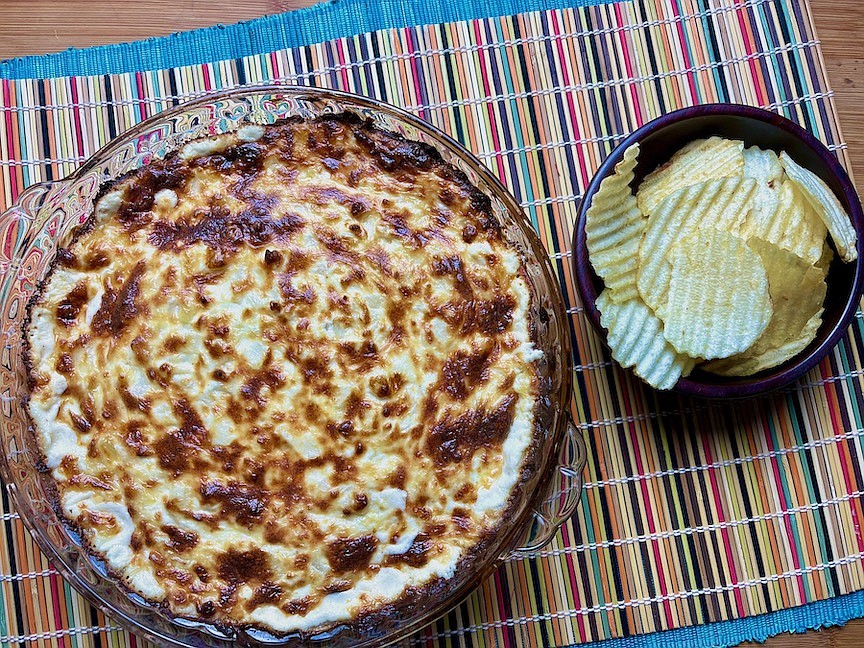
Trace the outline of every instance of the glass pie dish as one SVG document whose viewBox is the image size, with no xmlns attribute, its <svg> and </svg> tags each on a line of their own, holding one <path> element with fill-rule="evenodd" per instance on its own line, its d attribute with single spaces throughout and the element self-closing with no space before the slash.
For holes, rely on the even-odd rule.
<svg viewBox="0 0 864 648">
<path fill-rule="evenodd" d="M 518 204 L 496 178 L 463 147 L 431 126 L 395 108 L 372 100 L 334 91 L 281 86 L 223 91 L 163 112 L 116 138 L 65 180 L 31 186 L 20 195 L 17 203 L 0 217 L 0 254 L 3 361 L 0 370 L 0 434 L 4 443 L 0 471 L 10 499 L 39 547 L 77 590 L 129 630 L 164 646 L 294 645 L 361 646 L 392 642 L 427 624 L 461 600 L 514 551 L 530 551 L 547 544 L 579 503 L 585 459 L 584 442 L 569 413 L 573 359 L 565 310 L 548 256 Z M 39 469 L 40 454 L 22 404 L 27 391 L 25 366 L 22 360 L 22 325 L 28 300 L 50 268 L 57 247 L 67 245 L 77 227 L 88 219 L 101 186 L 174 150 L 193 139 L 234 131 L 247 124 L 267 124 L 290 117 L 311 118 L 348 111 L 370 121 L 377 127 L 432 146 L 491 200 L 492 211 L 504 234 L 522 255 L 531 297 L 531 319 L 537 347 L 545 353 L 537 365 L 542 386 L 536 418 L 539 429 L 529 477 L 513 495 L 512 516 L 502 522 L 490 542 L 429 596 L 378 615 L 372 623 L 341 625 L 313 635 L 274 636 L 259 630 L 225 630 L 203 622 L 176 618 L 123 587 L 108 572 L 105 563 L 85 550 L 77 533 L 62 521 L 55 510 L 52 476 Z"/>
</svg>

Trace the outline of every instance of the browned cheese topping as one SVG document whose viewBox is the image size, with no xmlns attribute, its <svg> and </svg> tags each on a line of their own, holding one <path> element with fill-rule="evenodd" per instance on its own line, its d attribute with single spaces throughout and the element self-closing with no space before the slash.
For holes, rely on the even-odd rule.
<svg viewBox="0 0 864 648">
<path fill-rule="evenodd" d="M 535 437 L 539 353 L 532 341 L 529 294 L 519 253 L 505 240 L 484 196 L 430 149 L 342 115 L 313 121 L 293 120 L 194 143 L 117 181 L 98 202 L 94 216 L 58 261 L 34 304 L 28 329 L 31 395 L 28 407 L 49 469 L 57 482 L 61 511 L 128 587 L 180 616 L 227 625 L 250 624 L 277 632 L 307 631 L 356 620 L 436 580 L 452 577 L 459 563 L 502 520 Z"/>
</svg>

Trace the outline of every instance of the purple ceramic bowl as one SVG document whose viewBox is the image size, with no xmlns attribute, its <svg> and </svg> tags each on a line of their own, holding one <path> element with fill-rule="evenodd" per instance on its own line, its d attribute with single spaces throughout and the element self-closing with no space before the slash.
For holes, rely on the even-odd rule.
<svg viewBox="0 0 864 648">
<path fill-rule="evenodd" d="M 593 178 L 582 200 L 573 239 L 573 263 L 579 292 L 587 314 L 598 331 L 605 335 L 595 303 L 603 285 L 588 261 L 585 233 L 586 212 L 603 179 L 611 174 L 629 146 L 636 142 L 640 143 L 640 154 L 633 185 L 637 186 L 647 174 L 670 158 L 672 154 L 692 140 L 716 135 L 779 152 L 786 151 L 797 163 L 814 172 L 828 184 L 850 216 L 857 234 L 858 260 L 853 263 L 844 263 L 836 256 L 829 269 L 823 321 L 816 337 L 806 349 L 783 364 L 748 377 L 727 378 L 696 370 L 689 376 L 678 381 L 673 391 L 708 398 L 734 398 L 747 397 L 777 389 L 797 379 L 814 366 L 836 345 L 853 318 L 858 307 L 864 283 L 864 213 L 852 182 L 834 155 L 810 133 L 784 117 L 761 109 L 735 104 L 707 104 L 683 109 L 661 116 L 633 132 L 607 157 Z"/>
</svg>

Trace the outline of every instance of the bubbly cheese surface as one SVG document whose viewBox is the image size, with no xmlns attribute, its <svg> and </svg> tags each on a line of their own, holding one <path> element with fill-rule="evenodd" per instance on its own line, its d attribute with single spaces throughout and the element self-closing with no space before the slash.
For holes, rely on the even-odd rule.
<svg viewBox="0 0 864 648">
<path fill-rule="evenodd" d="M 451 578 L 460 561 L 499 523 L 520 480 L 536 431 L 539 353 L 532 341 L 529 295 L 518 253 L 503 238 L 483 196 L 428 148 L 340 116 L 312 121 L 290 121 L 195 143 L 118 181 L 99 199 L 93 217 L 59 260 L 32 305 L 27 333 L 31 390 L 28 407 L 47 466 L 57 483 L 60 510 L 128 588 L 180 616 L 225 625 L 252 625 L 279 633 L 316 630 L 373 613 L 439 579 Z"/>
</svg>

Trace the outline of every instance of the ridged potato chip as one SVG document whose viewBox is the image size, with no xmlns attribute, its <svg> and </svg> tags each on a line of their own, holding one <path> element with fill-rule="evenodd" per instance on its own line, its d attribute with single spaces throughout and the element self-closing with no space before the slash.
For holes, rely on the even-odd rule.
<svg viewBox="0 0 864 648">
<path fill-rule="evenodd" d="M 667 301 L 656 312 L 664 325 L 665 337 L 678 353 L 707 360 L 726 357 L 744 351 L 752 345 L 766 329 L 773 313 L 766 271 L 759 255 L 748 247 L 743 240 L 727 232 L 707 227 L 679 240 L 669 251 L 670 278 Z"/>
<path fill-rule="evenodd" d="M 598 191 L 594 195 L 590 206 L 586 213 L 586 242 L 590 261 L 595 271 L 612 293 L 617 301 L 622 302 L 637 297 L 636 274 L 639 245 L 645 225 L 645 218 L 639 209 L 629 186 L 632 181 L 639 151 L 638 143 L 625 150 L 623 159 L 615 167 L 614 173 L 603 180 Z"/>
<path fill-rule="evenodd" d="M 702 369 L 726 376 L 746 376 L 781 364 L 801 351 L 812 341 L 820 325 L 827 288 L 823 269 L 809 264 L 794 254 L 771 243 L 756 239 L 752 239 L 746 244 L 761 257 L 768 279 L 769 291 L 774 311 L 768 326 L 754 344 L 741 353 L 705 364 Z"/>
<path fill-rule="evenodd" d="M 678 354 L 665 339 L 662 324 L 652 311 L 640 299 L 634 299 L 621 303 L 615 302 L 607 288 L 597 297 L 596 305 L 601 315 L 601 325 L 608 330 L 607 342 L 611 350 L 613 358 L 624 368 L 632 368 L 638 376 L 657 389 L 671 389 L 681 377 L 690 374 L 696 362 L 691 358 Z"/>
<path fill-rule="evenodd" d="M 784 171 L 775 152 L 771 150 L 762 150 L 754 145 L 743 150 L 744 165 L 742 171 L 742 175 L 747 178 L 751 178 L 756 182 L 755 193 L 751 212 L 747 220 L 747 225 L 753 218 L 759 221 L 770 220 L 771 215 L 775 213 L 779 204 L 779 192 L 784 176 Z"/>
<path fill-rule="evenodd" d="M 755 180 L 735 177 L 711 181 L 684 188 L 666 197 L 648 219 L 640 247 L 637 277 L 637 285 L 640 295 L 647 305 L 657 311 L 664 303 L 671 275 L 668 259 L 669 250 L 677 242 L 699 229 L 717 229 L 737 233 L 752 205 L 752 198 L 755 188 Z"/>
<path fill-rule="evenodd" d="M 691 142 L 674 154 L 670 160 L 646 176 L 638 188 L 636 196 L 639 207 L 645 215 L 650 215 L 659 204 L 669 195 L 683 188 L 706 181 L 732 176 L 740 176 L 744 165 L 743 150 L 743 142 L 724 139 L 716 136 Z"/>
<path fill-rule="evenodd" d="M 795 185 L 823 221 L 834 242 L 835 246 L 843 261 L 850 262 L 858 259 L 857 248 L 857 235 L 850 218 L 833 192 L 816 174 L 802 167 L 796 163 L 783 151 L 780 156 L 780 160 L 788 177 Z"/>
<path fill-rule="evenodd" d="M 827 277 L 830 266 L 834 258 L 834 254 L 832 249 L 826 239 L 823 243 L 823 248 L 822 253 L 819 259 L 814 265 L 822 270 L 823 278 Z"/>
<path fill-rule="evenodd" d="M 746 239 L 755 238 L 772 243 L 799 256 L 810 264 L 816 264 L 822 255 L 827 231 L 825 225 L 819 216 L 798 190 L 795 184 L 788 179 L 778 182 L 776 189 L 765 191 L 757 184 L 757 190 L 753 202 L 754 206 L 738 234 Z"/>
<path fill-rule="evenodd" d="M 752 178 L 762 185 L 771 187 L 776 181 L 778 188 L 783 179 L 784 171 L 777 155 L 773 150 L 768 149 L 764 150 L 754 145 L 743 150 L 743 165 L 742 174 L 746 177 Z"/>
</svg>

